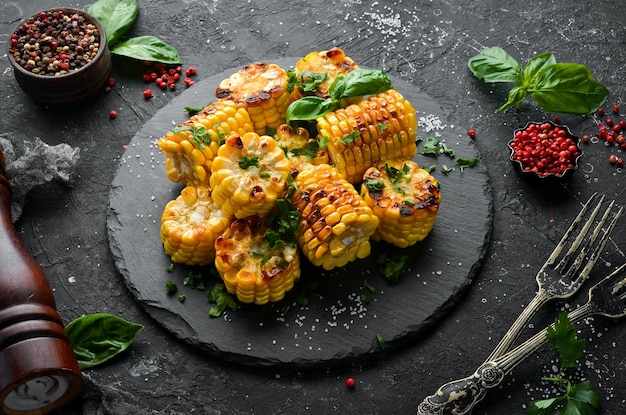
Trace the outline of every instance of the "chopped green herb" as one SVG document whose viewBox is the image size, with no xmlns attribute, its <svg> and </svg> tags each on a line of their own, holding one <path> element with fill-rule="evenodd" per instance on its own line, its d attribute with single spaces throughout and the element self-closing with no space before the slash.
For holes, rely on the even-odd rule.
<svg viewBox="0 0 626 415">
<path fill-rule="evenodd" d="M 184 303 L 186 297 L 185 294 L 181 294 L 178 296 L 178 300 L 180 303 Z"/>
<path fill-rule="evenodd" d="M 447 175 L 453 171 L 454 169 L 453 167 L 449 167 L 444 164 L 442 167 L 442 174 L 443 172 L 446 176 Z"/>
<path fill-rule="evenodd" d="M 390 257 L 383 253 L 377 259 L 377 263 L 379 267 L 379 270 L 384 277 L 393 283 L 397 283 L 402 275 L 405 266 L 409 258 L 408 255 L 398 255 Z"/>
<path fill-rule="evenodd" d="M 166 290 L 166 294 L 171 295 L 175 294 L 177 291 L 178 289 L 177 284 L 169 280 L 165 282 Z"/>
<path fill-rule="evenodd" d="M 213 317 L 218 317 L 222 315 L 224 311 L 228 309 L 232 310 L 236 310 L 237 306 L 235 298 L 227 292 L 223 283 L 216 283 L 212 290 L 208 291 L 206 295 L 209 302 L 214 303 L 216 306 L 211 307 L 209 311 L 209 315 Z"/>
<path fill-rule="evenodd" d="M 385 350 L 386 346 L 386 343 L 382 335 L 378 334 L 376 334 L 376 339 L 381 350 Z"/>
<path fill-rule="evenodd" d="M 440 153 L 440 142 L 437 138 L 433 137 L 427 137 L 423 147 L 422 154 L 428 156 L 438 156 Z"/>
<path fill-rule="evenodd" d="M 326 148 L 328 144 L 331 140 L 331 138 L 326 136 L 324 136 L 319 139 L 319 148 L 324 149 Z"/>
<path fill-rule="evenodd" d="M 239 166 L 242 170 L 246 170 L 250 167 L 255 167 L 259 168 L 259 161 L 258 157 L 250 157 L 244 156 L 240 162 L 239 161 Z"/>
<path fill-rule="evenodd" d="M 316 141 L 310 141 L 306 146 L 304 151 L 306 156 L 308 160 L 312 160 L 317 154 L 318 149 L 320 148 L 320 144 L 315 140 Z"/>
<path fill-rule="evenodd" d="M 175 266 L 172 262 L 166 269 L 166 272 L 170 273 L 174 272 Z"/>
<path fill-rule="evenodd" d="M 363 305 L 367 305 L 373 300 L 374 296 L 371 294 L 362 294 L 360 298 L 360 300 Z"/>
<path fill-rule="evenodd" d="M 405 200 L 403 202 L 406 206 L 411 207 L 415 206 L 415 201 L 412 199 L 403 199 Z"/>
<path fill-rule="evenodd" d="M 259 177 L 263 179 L 270 179 L 271 177 L 272 176 L 268 173 L 259 173 Z"/>
<path fill-rule="evenodd" d="M 381 192 L 385 187 L 384 183 L 380 180 L 374 179 L 369 178 L 364 180 L 363 185 L 369 190 L 373 192 Z"/>
<path fill-rule="evenodd" d="M 355 130 L 340 139 L 341 143 L 345 145 L 349 145 L 351 143 L 360 136 L 360 131 L 356 130 Z"/>
<path fill-rule="evenodd" d="M 184 108 L 185 113 L 186 111 L 190 117 L 191 117 L 202 111 L 205 108 L 200 107 L 196 107 L 186 106 Z"/>
<path fill-rule="evenodd" d="M 364 282 L 364 288 L 368 290 L 369 292 L 374 293 L 375 293 L 376 289 L 369 283 L 367 279 Z"/>
<path fill-rule="evenodd" d="M 465 167 L 473 167 L 480 162 L 478 158 L 473 158 L 471 159 L 467 158 L 463 158 L 459 157 L 455 161 L 459 166 L 462 173 Z"/>
<path fill-rule="evenodd" d="M 202 274 L 198 272 L 190 271 L 184 279 L 183 284 L 190 287 L 190 288 L 202 291 L 205 290 L 204 278 L 203 278 Z"/>
<path fill-rule="evenodd" d="M 379 130 L 379 131 L 383 131 L 387 129 L 388 128 L 386 124 L 382 123 L 378 123 L 377 126 Z"/>
</svg>

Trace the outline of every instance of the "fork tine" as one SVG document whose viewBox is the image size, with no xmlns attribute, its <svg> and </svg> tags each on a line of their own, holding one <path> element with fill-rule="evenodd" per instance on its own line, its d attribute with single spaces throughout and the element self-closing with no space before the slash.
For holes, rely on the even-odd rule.
<svg viewBox="0 0 626 415">
<path fill-rule="evenodd" d="M 575 277 L 588 254 L 588 248 L 593 248 L 593 251 L 589 257 L 583 269 L 577 278 L 586 279 L 605 247 L 618 220 L 625 208 L 620 207 L 613 217 L 610 224 L 604 231 L 599 243 L 593 247 L 603 227 L 615 205 L 614 199 L 609 205 L 601 219 L 594 230 L 586 245 L 582 250 L 566 274 L 567 277 L 573 278 Z"/>
<path fill-rule="evenodd" d="M 590 216 L 584 224 L 581 230 L 568 250 L 559 263 L 553 268 L 556 270 L 560 270 L 570 262 L 572 257 L 578 250 L 580 246 L 592 225 L 604 201 L 605 197 L 603 194 Z M 573 234 L 573 230 L 580 224 L 589 204 L 596 195 L 595 192 L 581 210 L 579 214 L 575 219 L 566 233 L 568 240 L 571 235 L 570 228 Z"/>
</svg>

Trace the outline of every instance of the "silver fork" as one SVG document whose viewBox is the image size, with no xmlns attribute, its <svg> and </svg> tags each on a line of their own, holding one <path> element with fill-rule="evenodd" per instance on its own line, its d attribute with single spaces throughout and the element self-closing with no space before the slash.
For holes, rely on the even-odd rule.
<svg viewBox="0 0 626 415">
<path fill-rule="evenodd" d="M 548 341 L 546 328 L 512 350 L 494 360 L 483 363 L 471 376 L 448 383 L 440 388 L 437 393 L 425 399 L 418 407 L 417 415 L 466 415 L 470 413 L 476 404 L 482 400 L 489 389 L 496 387 L 503 381 L 504 377 L 520 363 L 535 352 Z M 625 263 L 590 289 L 588 295 L 588 301 L 568 314 L 569 319 L 573 323 L 594 315 L 600 315 L 611 318 L 616 319 L 626 316 L 626 279 L 624 274 L 626 267 Z"/>
<path fill-rule="evenodd" d="M 594 193 L 583 206 L 553 251 L 538 272 L 535 279 L 538 287 L 536 294 L 493 350 L 485 362 L 496 359 L 508 351 L 532 318 L 543 305 L 550 301 L 558 299 L 562 300 L 572 297 L 580 288 L 586 280 L 604 248 L 615 225 L 622 213 L 623 208 L 619 209 L 597 245 L 594 245 L 616 202 L 612 200 L 585 244 L 585 238 L 598 214 L 605 199 L 603 194 L 585 223 L 583 219 L 597 194 Z M 582 223 L 582 227 L 578 235 L 573 234 Z M 565 249 L 563 256 L 559 259 Z M 574 258 L 577 251 L 578 255 Z"/>
</svg>

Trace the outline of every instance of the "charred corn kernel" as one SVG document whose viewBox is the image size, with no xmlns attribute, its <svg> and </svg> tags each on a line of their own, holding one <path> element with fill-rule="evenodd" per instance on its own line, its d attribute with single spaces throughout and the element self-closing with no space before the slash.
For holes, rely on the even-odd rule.
<svg viewBox="0 0 626 415">
<path fill-rule="evenodd" d="M 314 165 L 319 164 L 329 164 L 328 152 L 320 147 L 316 139 L 310 137 L 308 130 L 302 127 L 293 128 L 286 124 L 281 124 L 276 130 L 274 136 L 278 146 L 282 149 L 292 161 L 299 159 Z"/>
<path fill-rule="evenodd" d="M 216 97 L 221 100 L 233 101 L 238 107 L 247 110 L 254 125 L 253 131 L 260 135 L 265 134 L 268 128 L 275 129 L 284 122 L 287 109 L 292 100 L 287 88 L 288 80 L 287 72 L 277 65 L 262 62 L 246 65 L 237 72 L 222 81 L 216 90 Z"/>
<path fill-rule="evenodd" d="M 389 160 L 411 160 L 416 152 L 416 134 L 417 122 L 414 107 L 397 90 L 393 89 L 368 98 L 358 104 L 354 104 L 327 114 L 317 120 L 318 140 L 326 142 L 331 162 L 349 182 L 355 184 L 361 181 L 366 170 L 379 162 Z"/>
<path fill-rule="evenodd" d="M 334 167 L 322 164 L 300 171 L 294 172 L 296 188 L 291 198 L 292 204 L 299 214 L 299 230 L 298 245 L 303 253 L 314 265 L 322 267 L 327 270 L 344 266 L 354 260 L 367 257 L 371 253 L 370 237 L 376 230 L 379 220 L 363 200 L 352 184 L 348 183 Z"/>
<path fill-rule="evenodd" d="M 345 53 L 342 49 L 335 47 L 326 51 L 317 51 L 311 52 L 297 62 L 295 68 L 295 75 L 298 81 L 292 93 L 292 96 L 294 100 L 307 96 L 314 95 L 325 99 L 330 97 L 329 92 L 330 87 L 338 76 L 347 74 L 351 71 L 359 68 L 357 64 L 350 58 Z M 350 103 L 358 102 L 363 97 L 354 97 Z"/>
<path fill-rule="evenodd" d="M 395 161 L 386 162 L 370 168 L 366 171 L 361 189 L 363 199 L 379 219 L 380 223 L 372 238 L 374 240 L 383 240 L 402 248 L 411 246 L 427 237 L 434 226 L 441 200 L 441 195 L 438 181 L 432 175 L 412 161 Z"/>
<path fill-rule="evenodd" d="M 167 203 L 162 213 L 160 235 L 165 251 L 171 258 L 173 262 L 191 265 L 209 265 L 215 260 L 215 249 L 214 244 L 217 237 L 223 233 L 234 219 L 231 215 L 226 215 L 211 198 L 210 191 L 206 186 L 193 187 L 188 186 L 183 189 L 177 198 Z"/>
<path fill-rule="evenodd" d="M 234 103 L 227 101 L 212 103 L 183 123 L 165 134 L 157 143 L 166 158 L 165 164 L 168 177 L 172 182 L 198 186 L 208 184 L 211 165 L 221 143 L 232 133 L 243 134 L 253 129 L 252 123 L 247 112 L 243 109 L 238 109 Z"/>
<path fill-rule="evenodd" d="M 216 253 L 215 265 L 229 293 L 236 295 L 238 300 L 244 303 L 264 304 L 278 301 L 284 298 L 285 294 L 293 288 L 295 281 L 300 277 L 300 260 L 296 246 L 284 245 L 277 247 L 270 247 L 265 236 L 267 228 L 262 219 L 258 215 L 235 220 L 217 239 L 215 243 Z"/>
<path fill-rule="evenodd" d="M 253 132 L 249 132 L 242 136 L 232 135 L 220 148 L 212 164 L 210 183 L 212 191 L 212 197 L 225 213 L 241 218 L 253 215 L 266 216 L 274 206 L 276 200 L 285 196 L 287 180 L 290 170 L 290 161 L 276 144 L 273 138 L 265 135 L 261 136 Z"/>
</svg>

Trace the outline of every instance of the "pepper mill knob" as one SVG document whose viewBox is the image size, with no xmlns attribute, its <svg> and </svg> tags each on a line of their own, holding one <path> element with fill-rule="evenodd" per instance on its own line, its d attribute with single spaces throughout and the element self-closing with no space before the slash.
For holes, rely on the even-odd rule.
<svg viewBox="0 0 626 415">
<path fill-rule="evenodd" d="M 82 391 L 83 381 L 75 355 L 70 345 L 61 319 L 57 311 L 54 297 L 49 283 L 40 267 L 22 242 L 11 220 L 11 186 L 5 174 L 4 156 L 0 148 L 0 413 L 10 415 L 42 415 L 66 405 L 79 396 Z"/>
</svg>

